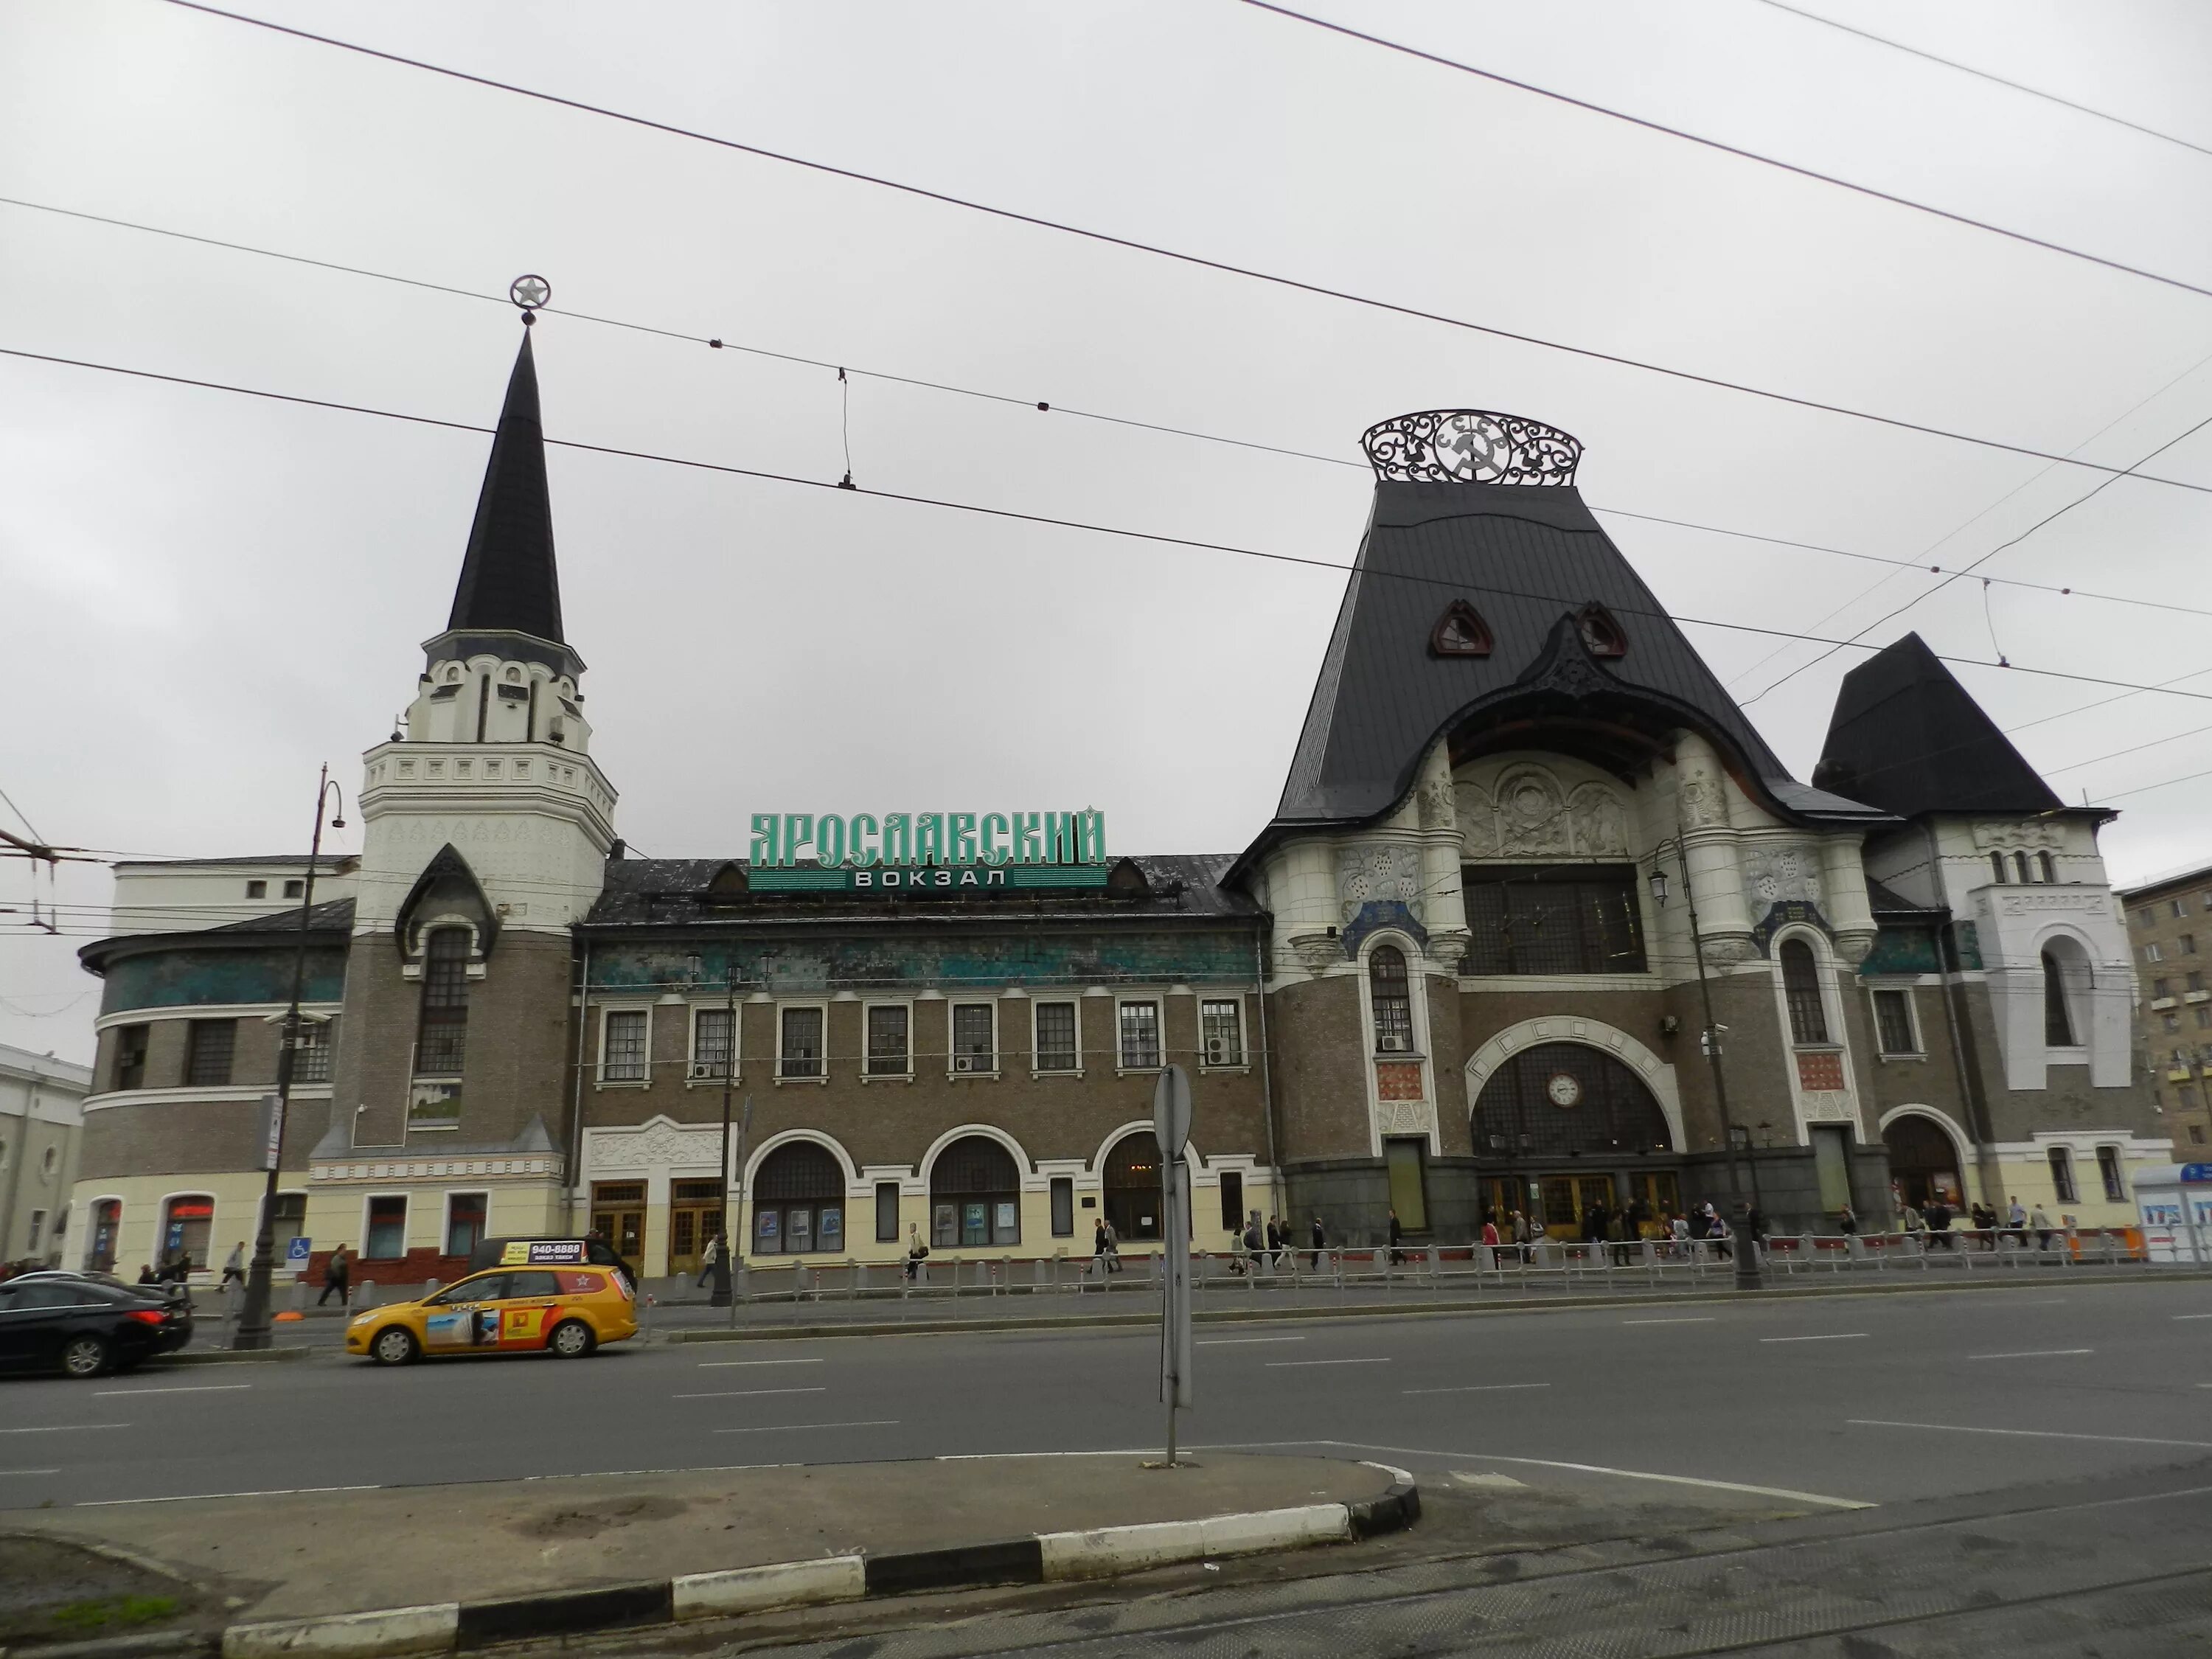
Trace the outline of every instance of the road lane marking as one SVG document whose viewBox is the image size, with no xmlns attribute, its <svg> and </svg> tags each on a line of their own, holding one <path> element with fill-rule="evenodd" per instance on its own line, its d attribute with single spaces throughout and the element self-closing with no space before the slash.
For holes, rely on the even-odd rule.
<svg viewBox="0 0 2212 1659">
<path fill-rule="evenodd" d="M 2092 1354 L 2095 1350 L 2085 1347 L 2058 1350 L 2014 1352 L 1971 1355 L 1966 1358 L 1974 1360 L 2004 1359 Z"/>
<path fill-rule="evenodd" d="M 1401 1394 L 1411 1395 L 1547 1389 L 1553 1385 L 1547 1382 L 1481 1385 L 1426 1389 L 1403 1389 Z"/>
<path fill-rule="evenodd" d="M 58 1474 L 61 1471 L 54 1468 L 0 1470 L 0 1476 L 44 1476 Z"/>
<path fill-rule="evenodd" d="M 876 1426 L 899 1426 L 899 1419 L 870 1419 L 845 1422 L 720 1428 L 711 1431 L 717 1433 L 741 1433 L 750 1434 Z"/>
<path fill-rule="evenodd" d="M 1852 1425 L 1891 1427 L 2018 1437 L 2041 1437 L 2106 1443 L 2212 1449 L 2212 1442 L 2085 1433 L 2007 1429 L 1877 1419 L 1846 1419 Z"/>
<path fill-rule="evenodd" d="M 385 1489 L 378 1484 L 356 1485 L 189 1494 L 97 1500 L 78 1500 L 72 1507 L 100 1507 L 289 1495 L 302 1495 Z"/>
<path fill-rule="evenodd" d="M 1234 1443 L 1190 1446 L 1188 1450 L 1265 1449 L 1284 1446 L 1329 1446 L 1363 1450 L 1377 1450 L 1397 1455 L 1505 1462 L 1520 1466 L 1552 1468 L 1782 1498 L 1844 1510 L 1866 1510 L 1879 1507 L 1873 1503 L 1787 1489 L 1581 1463 L 1459 1450 L 1444 1451 L 1322 1439 L 1255 1443 Z"/>
<path fill-rule="evenodd" d="M 127 1429 L 134 1425 L 120 1423 L 87 1424 L 7 1428 L 0 1430 L 0 1434 L 21 1434 L 25 1433 Z"/>
<path fill-rule="evenodd" d="M 809 1394 L 826 1392 L 826 1386 L 815 1386 L 681 1394 L 671 1396 L 678 1400 L 692 1400 L 711 1398 L 738 1398 L 769 1395 Z"/>
<path fill-rule="evenodd" d="M 184 1394 L 188 1393 L 247 1390 L 254 1385 L 247 1383 L 221 1385 L 179 1385 L 95 1391 L 94 1397 L 115 1397 L 143 1395 Z"/>
<path fill-rule="evenodd" d="M 1389 1357 L 1371 1357 L 1279 1362 L 1266 1362 L 1267 1368 L 1284 1368 L 1352 1364 L 1388 1364 L 1393 1362 Z"/>
<path fill-rule="evenodd" d="M 2212 1319 L 2212 1313 L 2193 1313 L 2172 1316 L 2172 1319 L 2179 1321 Z"/>
<path fill-rule="evenodd" d="M 1007 1452 L 982 1454 L 937 1455 L 933 1461 L 943 1462 L 980 1461 L 996 1461 L 1051 1457 L 1148 1456 L 1158 1455 L 1161 1448 L 1146 1448 L 1091 1450 L 1060 1450 L 1034 1452 Z"/>
<path fill-rule="evenodd" d="M 1231 1339 L 1203 1339 L 1197 1341 L 1196 1346 L 1233 1346 L 1262 1344 L 1274 1344 L 1302 1342 L 1307 1339 L 1301 1335 Z"/>
<path fill-rule="evenodd" d="M 803 1358 L 752 1360 L 747 1361 L 707 1361 L 698 1362 L 700 1368 L 719 1368 L 818 1364 L 824 1363 L 821 1358 Z"/>
<path fill-rule="evenodd" d="M 1686 1317 L 1648 1318 L 1625 1320 L 1620 1322 L 1625 1325 L 1667 1325 L 1705 1322 L 1716 1322 L 1716 1316 L 1689 1316 Z"/>
<path fill-rule="evenodd" d="M 1791 1342 L 1862 1339 L 1869 1336 L 1869 1333 L 1844 1333 L 1789 1336 L 1770 1337 L 1759 1339 L 1760 1342 L 1769 1344 Z"/>
</svg>

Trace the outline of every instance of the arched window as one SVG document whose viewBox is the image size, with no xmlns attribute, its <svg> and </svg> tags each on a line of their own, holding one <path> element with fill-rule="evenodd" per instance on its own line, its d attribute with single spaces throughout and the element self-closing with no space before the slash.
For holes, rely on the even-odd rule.
<svg viewBox="0 0 2212 1659">
<path fill-rule="evenodd" d="M 1950 1138 L 1933 1119 L 1915 1112 L 1899 1116 L 1882 1133 L 1882 1140 L 1889 1159 L 1893 1190 L 1902 1201 L 1921 1209 L 1936 1199 L 1955 1207 L 1964 1200 L 1957 1152 Z"/>
<path fill-rule="evenodd" d="M 841 1252 L 844 1248 L 843 1218 L 845 1181 L 842 1166 L 826 1148 L 812 1141 L 792 1141 L 776 1149 L 761 1164 L 753 1182 L 754 1250 L 759 1255 Z"/>
<path fill-rule="evenodd" d="M 2064 967 L 2056 951 L 2047 948 L 2041 952 L 2044 993 L 2045 1042 L 2049 1047 L 2075 1047 L 2080 1045 L 2067 993 Z"/>
<path fill-rule="evenodd" d="M 2033 878 L 2031 870 L 2028 856 L 2025 852 L 2017 852 L 2013 855 L 2018 884 L 2031 884 Z"/>
<path fill-rule="evenodd" d="M 2042 882 L 2055 884 L 2057 879 L 2053 856 L 2048 850 L 2039 853 L 2038 856 Z"/>
<path fill-rule="evenodd" d="M 1990 854 L 1994 880 L 2000 884 L 2007 883 L 2008 879 L 2007 866 L 2003 853 L 1994 851 Z"/>
<path fill-rule="evenodd" d="M 1106 1159 L 1103 1173 L 1104 1216 L 1121 1240 L 1157 1240 L 1162 1237 L 1163 1177 L 1162 1159 L 1156 1136 L 1149 1130 L 1130 1133 L 1115 1144 Z"/>
<path fill-rule="evenodd" d="M 214 1205 L 211 1196 L 205 1194 L 181 1194 L 170 1197 L 164 1202 L 161 1232 L 157 1242 L 157 1267 L 167 1267 L 182 1261 L 194 1269 L 206 1268 Z"/>
<path fill-rule="evenodd" d="M 1793 1042 L 1799 1045 L 1826 1044 L 1831 1042 L 1817 964 L 1810 947 L 1801 939 L 1784 940 L 1778 953 Z"/>
<path fill-rule="evenodd" d="M 459 1078 L 462 1075 L 468 1012 L 467 969 L 471 938 L 466 927 L 438 927 L 429 934 L 424 952 L 415 1075 L 426 1078 Z"/>
<path fill-rule="evenodd" d="M 931 1170 L 932 1243 L 934 1248 L 1015 1244 L 1019 1243 L 1019 1172 L 1012 1157 L 995 1139 L 973 1134 L 957 1140 L 939 1153 Z"/>
<path fill-rule="evenodd" d="M 1369 971 L 1376 1053 L 1411 1053 L 1414 1048 L 1412 1005 L 1406 957 L 1395 945 L 1378 945 L 1370 955 Z"/>
</svg>

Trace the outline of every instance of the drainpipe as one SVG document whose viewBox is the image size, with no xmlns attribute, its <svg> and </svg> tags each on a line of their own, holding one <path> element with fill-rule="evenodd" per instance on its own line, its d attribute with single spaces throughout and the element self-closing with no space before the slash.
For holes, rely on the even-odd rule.
<svg viewBox="0 0 2212 1659">
<path fill-rule="evenodd" d="M 1967 1110 L 1968 1127 L 1975 1140 L 1975 1160 L 1984 1202 L 1993 1202 L 1990 1194 L 2002 1189 L 1991 1142 L 1994 1138 L 1977 1066 L 1972 1061 L 1965 1035 L 1966 1022 L 1958 1003 L 1962 987 L 1952 966 L 1958 959 L 1954 922 L 1946 922 L 1944 933 L 1939 935 L 1939 963 L 1946 1024 Z M 1933 819 L 1923 822 L 1936 893 L 1948 914 L 1949 909 Z"/>
<path fill-rule="evenodd" d="M 29 1132 L 33 1124 L 40 1076 L 34 1063 L 30 1068 L 25 1084 L 24 1108 L 19 1133 L 15 1136 L 14 1166 L 10 1177 L 6 1210 L 0 1212 L 0 1260 L 14 1260 L 9 1252 L 20 1202 L 20 1192 L 24 1166 L 28 1160 L 31 1138 Z"/>
<path fill-rule="evenodd" d="M 582 1172 L 581 1121 L 585 1046 L 588 1017 L 588 987 L 591 946 L 588 937 L 585 941 L 578 999 L 577 1034 L 572 1081 L 572 1104 L 566 1188 L 566 1232 L 576 1233 L 577 1192 Z"/>
</svg>

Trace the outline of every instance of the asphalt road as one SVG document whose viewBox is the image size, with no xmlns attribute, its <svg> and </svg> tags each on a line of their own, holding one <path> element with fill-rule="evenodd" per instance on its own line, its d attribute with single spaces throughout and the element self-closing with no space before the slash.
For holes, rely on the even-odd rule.
<svg viewBox="0 0 2212 1659">
<path fill-rule="evenodd" d="M 1200 1328 L 1197 1407 L 1182 1426 L 1185 1445 L 1309 1448 L 1385 1459 L 1437 1480 L 1455 1470 L 1541 1471 L 1546 1481 L 1674 1496 L 1767 1490 L 1817 1500 L 1823 1510 L 1999 1490 L 2031 1481 L 2169 1468 L 2212 1454 L 2212 1284 L 2069 1285 L 2056 1276 L 2020 1290 Z M 446 1360 L 392 1371 L 327 1353 L 289 1364 L 219 1364 L 77 1382 L 30 1378 L 0 1382 L 0 1508 L 623 1471 L 1158 1447 L 1157 1339 L 1145 1331 L 1079 1329 L 616 1348 L 580 1363 L 528 1356 Z"/>
</svg>

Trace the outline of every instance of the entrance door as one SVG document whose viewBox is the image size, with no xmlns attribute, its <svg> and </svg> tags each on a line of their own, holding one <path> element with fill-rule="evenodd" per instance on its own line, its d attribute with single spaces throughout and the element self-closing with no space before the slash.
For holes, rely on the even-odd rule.
<svg viewBox="0 0 2212 1659">
<path fill-rule="evenodd" d="M 1390 1205 L 1406 1234 L 1425 1234 L 1429 1230 L 1425 1207 L 1424 1157 L 1427 1145 L 1426 1139 L 1394 1139 L 1384 1142 Z"/>
<path fill-rule="evenodd" d="M 1678 1177 L 1673 1170 L 1632 1173 L 1628 1179 L 1632 1200 L 1642 1200 L 1649 1213 L 1639 1224 L 1639 1237 L 1649 1238 L 1666 1237 L 1665 1218 L 1683 1213 L 1680 1204 Z"/>
<path fill-rule="evenodd" d="M 1896 1118 L 1881 1133 L 1888 1156 L 1893 1189 L 1901 1200 L 1922 1210 L 1936 1197 L 1955 1208 L 1964 1201 L 1956 1149 L 1947 1133 L 1932 1119 L 1914 1112 Z"/>
<path fill-rule="evenodd" d="M 1511 1214 L 1525 1208 L 1524 1183 L 1515 1176 L 1488 1176 L 1482 1181 L 1481 1187 L 1485 1218 L 1495 1223 L 1502 1240 L 1510 1243 Z"/>
<path fill-rule="evenodd" d="M 671 1274 L 696 1277 L 701 1267 L 701 1255 L 708 1240 L 721 1228 L 720 1186 L 716 1181 L 672 1182 L 668 1269 Z"/>
<path fill-rule="evenodd" d="M 641 1261 L 646 1191 L 642 1182 L 595 1183 L 592 1192 L 592 1226 L 634 1270 Z"/>
<path fill-rule="evenodd" d="M 1562 1241 L 1581 1241 L 1583 1237 L 1583 1218 L 1592 1205 L 1602 1202 L 1610 1212 L 1617 1202 L 1612 1179 L 1608 1175 L 1575 1174 L 1543 1176 L 1540 1179 L 1543 1212 L 1542 1231 L 1546 1237 Z"/>
</svg>

